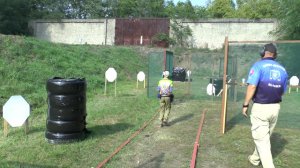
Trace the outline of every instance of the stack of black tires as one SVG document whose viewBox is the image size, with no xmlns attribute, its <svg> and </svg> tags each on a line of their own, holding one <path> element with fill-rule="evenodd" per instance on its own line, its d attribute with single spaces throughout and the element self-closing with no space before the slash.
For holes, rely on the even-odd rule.
<svg viewBox="0 0 300 168">
<path fill-rule="evenodd" d="M 172 80 L 175 81 L 180 81 L 184 82 L 186 79 L 186 69 L 181 67 L 176 67 L 173 69 L 172 76 Z"/>
<path fill-rule="evenodd" d="M 47 81 L 48 105 L 48 113 L 47 120 L 46 124 L 47 128 L 45 136 L 49 143 L 63 143 L 81 140 L 85 138 L 87 133 L 85 120 L 87 115 L 86 112 L 86 83 L 85 79 L 76 79 L 72 78 L 70 79 L 66 79 L 55 77 Z"/>
</svg>

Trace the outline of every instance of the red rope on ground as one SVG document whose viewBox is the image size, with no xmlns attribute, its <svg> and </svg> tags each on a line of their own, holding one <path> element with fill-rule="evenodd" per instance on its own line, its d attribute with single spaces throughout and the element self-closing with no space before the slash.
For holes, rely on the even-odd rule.
<svg viewBox="0 0 300 168">
<path fill-rule="evenodd" d="M 198 131 L 195 142 L 194 147 L 193 153 L 192 154 L 192 158 L 190 164 L 190 168 L 195 168 L 197 154 L 199 146 L 199 141 L 202 130 L 202 128 L 204 121 L 206 111 L 207 112 L 206 108 L 204 111 L 203 109 L 202 115 L 201 117 L 199 126 Z"/>
<path fill-rule="evenodd" d="M 133 134 L 124 142 L 107 158 L 100 163 L 98 164 L 97 168 L 101 168 L 102 167 L 115 155 L 125 146 L 136 136 L 144 129 L 155 119 L 157 112 L 153 117 L 138 130 Z"/>
</svg>

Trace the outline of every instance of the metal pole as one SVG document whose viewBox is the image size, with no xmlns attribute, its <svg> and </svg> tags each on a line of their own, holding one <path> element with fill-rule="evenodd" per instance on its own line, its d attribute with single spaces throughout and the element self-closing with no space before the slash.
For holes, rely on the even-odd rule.
<svg viewBox="0 0 300 168">
<path fill-rule="evenodd" d="M 117 94 L 117 87 L 116 89 L 117 85 L 117 79 L 115 79 L 115 98 Z"/>
<path fill-rule="evenodd" d="M 106 95 L 107 89 L 107 79 L 105 77 L 105 84 L 104 95 Z"/>
<path fill-rule="evenodd" d="M 107 45 L 107 30 L 108 20 L 106 15 L 106 19 L 105 17 L 106 21 L 105 27 L 106 25 L 105 32 L 105 45 Z"/>
<path fill-rule="evenodd" d="M 8 134 L 8 123 L 4 118 L 3 120 L 3 125 L 4 131 L 3 129 L 4 135 L 6 138 Z"/>
<path fill-rule="evenodd" d="M 221 126 L 220 130 L 221 134 L 223 134 L 225 133 L 226 123 L 226 118 L 227 102 L 227 73 L 228 57 L 228 45 L 229 45 L 228 41 L 228 37 L 225 38 L 225 44 L 224 42 L 225 48 L 224 59 L 224 63 L 223 82 L 223 86 L 222 101 L 221 118 Z"/>
</svg>

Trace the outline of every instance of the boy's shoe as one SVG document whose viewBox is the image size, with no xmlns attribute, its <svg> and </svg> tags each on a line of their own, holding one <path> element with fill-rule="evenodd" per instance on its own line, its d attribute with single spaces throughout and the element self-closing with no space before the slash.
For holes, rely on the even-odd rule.
<svg viewBox="0 0 300 168">
<path fill-rule="evenodd" d="M 170 124 L 166 121 L 164 121 L 163 124 L 163 126 L 170 126 Z"/>
<path fill-rule="evenodd" d="M 249 162 L 254 166 L 259 166 L 260 164 L 260 160 L 255 160 L 251 159 L 251 155 L 249 155 L 248 158 Z"/>
<path fill-rule="evenodd" d="M 164 126 L 163 122 L 160 122 L 158 126 L 160 128 Z"/>
</svg>

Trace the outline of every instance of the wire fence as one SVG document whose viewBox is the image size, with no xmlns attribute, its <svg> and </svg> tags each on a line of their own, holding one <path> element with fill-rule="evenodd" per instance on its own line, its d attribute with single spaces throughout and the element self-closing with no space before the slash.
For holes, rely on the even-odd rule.
<svg viewBox="0 0 300 168">
<path fill-rule="evenodd" d="M 227 91 L 222 100 L 223 105 L 222 110 L 224 123 L 221 124 L 221 132 L 223 128 L 223 133 L 231 128 L 237 124 L 246 124 L 248 121 L 244 119 L 241 113 L 241 108 L 245 97 L 246 89 L 247 85 L 246 84 L 248 74 L 251 67 L 255 62 L 261 59 L 259 52 L 263 50 L 263 46 L 268 43 L 274 43 L 277 47 L 278 55 L 276 60 L 285 67 L 289 75 L 289 77 L 294 76 L 300 76 L 300 67 L 299 69 L 300 62 L 299 56 L 300 50 L 300 41 L 257 41 L 249 42 L 251 41 L 241 42 L 233 41 L 229 41 L 224 44 L 228 46 L 227 52 L 225 49 L 225 59 L 227 59 L 227 64 L 222 67 L 227 66 L 223 71 L 224 74 L 226 74 L 226 87 Z M 278 118 L 284 120 L 281 125 L 285 125 L 285 127 L 288 127 L 286 122 L 299 128 L 300 124 L 294 119 L 292 114 L 300 114 L 296 106 L 292 99 L 293 95 L 288 95 L 284 97 L 287 101 L 283 100 L 282 105 L 281 113 L 282 117 Z"/>
</svg>

